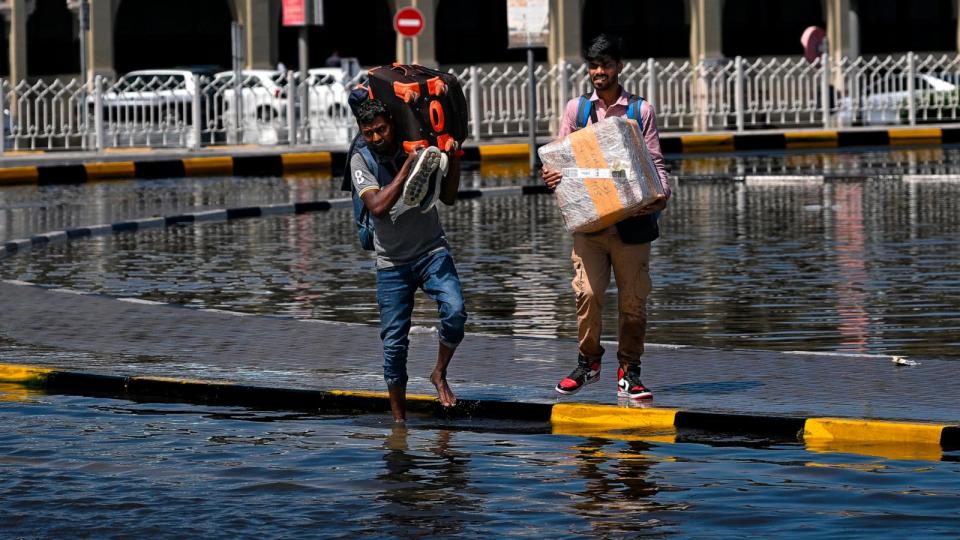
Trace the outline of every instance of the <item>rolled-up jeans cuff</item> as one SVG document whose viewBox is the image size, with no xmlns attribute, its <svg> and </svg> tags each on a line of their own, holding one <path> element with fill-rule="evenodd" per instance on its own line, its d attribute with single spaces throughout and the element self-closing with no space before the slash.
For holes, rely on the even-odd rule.
<svg viewBox="0 0 960 540">
<path fill-rule="evenodd" d="M 453 343 L 452 343 L 448 341 L 440 338 L 439 343 L 444 346 L 451 350 L 455 351 L 460 343 L 461 342 Z"/>
<path fill-rule="evenodd" d="M 388 387 L 395 387 L 399 386 L 401 387 L 405 387 L 408 381 L 408 376 L 404 375 L 399 377 L 390 377 L 384 376 L 384 379 Z"/>
</svg>

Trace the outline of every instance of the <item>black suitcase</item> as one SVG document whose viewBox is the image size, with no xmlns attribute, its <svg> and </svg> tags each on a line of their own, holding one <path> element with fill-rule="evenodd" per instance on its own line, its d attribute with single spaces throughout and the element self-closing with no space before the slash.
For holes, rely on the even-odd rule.
<svg viewBox="0 0 960 540">
<path fill-rule="evenodd" d="M 384 102 L 393 116 L 395 129 L 406 150 L 410 151 L 418 145 L 435 146 L 444 151 L 451 150 L 453 140 L 462 145 L 467 136 L 467 105 L 461 85 L 456 76 L 421 66 L 393 64 L 369 69 L 368 90 L 370 96 Z"/>
</svg>

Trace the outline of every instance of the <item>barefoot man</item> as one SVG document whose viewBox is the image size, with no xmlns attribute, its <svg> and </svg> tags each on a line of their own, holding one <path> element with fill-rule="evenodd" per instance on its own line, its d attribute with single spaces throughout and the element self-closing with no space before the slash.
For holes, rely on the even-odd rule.
<svg viewBox="0 0 960 540">
<path fill-rule="evenodd" d="M 395 420 L 402 423 L 406 416 L 405 397 L 408 378 L 406 366 L 415 292 L 420 289 L 437 302 L 440 319 L 439 344 L 436 365 L 430 377 L 437 390 L 439 400 L 444 407 L 452 407 L 457 401 L 446 380 L 447 368 L 457 347 L 464 337 L 464 325 L 467 318 L 458 274 L 435 207 L 427 204 L 428 209 L 412 208 L 398 214 L 397 209 L 403 206 L 401 199 L 405 200 L 425 191 L 424 185 L 434 181 L 433 190 L 439 189 L 439 179 L 433 176 L 446 173 L 447 178 L 459 181 L 460 165 L 455 150 L 444 157 L 436 147 L 419 149 L 414 153 L 406 154 L 395 137 L 393 122 L 387 107 L 380 100 L 370 99 L 361 104 L 356 111 L 361 137 L 348 160 L 352 184 L 373 219 L 377 275 L 377 298 L 380 311 L 380 336 L 383 342 L 384 376 L 388 388 L 392 413 Z"/>
</svg>

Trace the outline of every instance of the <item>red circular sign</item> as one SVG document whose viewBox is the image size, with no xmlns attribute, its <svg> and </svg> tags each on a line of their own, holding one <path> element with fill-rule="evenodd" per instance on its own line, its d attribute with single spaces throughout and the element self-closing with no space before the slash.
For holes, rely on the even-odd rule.
<svg viewBox="0 0 960 540">
<path fill-rule="evenodd" d="M 406 7 L 399 10 L 394 19 L 394 28 L 400 34 L 406 37 L 415 37 L 421 32 L 424 26 L 424 19 L 422 13 L 417 9 L 413 7 Z"/>
</svg>

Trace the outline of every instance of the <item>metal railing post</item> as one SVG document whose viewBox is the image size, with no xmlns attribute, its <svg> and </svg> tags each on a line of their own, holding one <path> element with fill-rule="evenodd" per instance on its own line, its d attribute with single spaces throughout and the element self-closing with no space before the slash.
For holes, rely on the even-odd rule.
<svg viewBox="0 0 960 540">
<path fill-rule="evenodd" d="M 193 73 L 194 91 L 192 97 L 192 127 L 193 141 L 190 146 L 192 150 L 199 150 L 201 145 L 200 143 L 201 133 L 201 116 L 202 116 L 200 96 L 201 92 L 199 75 Z"/>
<path fill-rule="evenodd" d="M 95 140 L 95 147 L 98 152 L 103 151 L 104 147 L 104 129 L 103 106 L 103 76 L 97 75 L 94 80 L 94 118 Z"/>
<path fill-rule="evenodd" d="M 740 132 L 744 131 L 744 85 L 743 60 L 741 56 L 735 56 L 735 103 L 734 103 L 736 118 L 736 130 Z"/>
<path fill-rule="evenodd" d="M 915 80 L 916 74 L 915 57 L 913 51 L 907 53 L 907 83 L 908 111 L 909 125 L 916 125 L 916 89 Z"/>
<path fill-rule="evenodd" d="M 293 146 L 297 145 L 298 139 L 296 109 L 297 86 L 296 81 L 296 74 L 292 71 L 287 71 L 287 112 L 288 134 L 288 145 Z"/>
<path fill-rule="evenodd" d="M 654 58 L 648 58 L 647 63 L 648 80 L 647 81 L 646 95 L 645 99 L 652 105 L 656 107 L 659 105 L 658 101 L 657 90 L 658 84 L 657 77 L 656 62 Z"/>
<path fill-rule="evenodd" d="M 822 74 L 820 88 L 820 95 L 823 127 L 828 129 L 831 125 L 830 112 L 830 90 L 831 68 L 829 56 L 826 52 L 821 57 Z"/>
<path fill-rule="evenodd" d="M 476 66 L 470 66 L 469 70 L 470 78 L 470 115 L 473 119 L 472 136 L 475 141 L 479 141 L 481 134 L 481 89 L 479 71 Z"/>
</svg>

